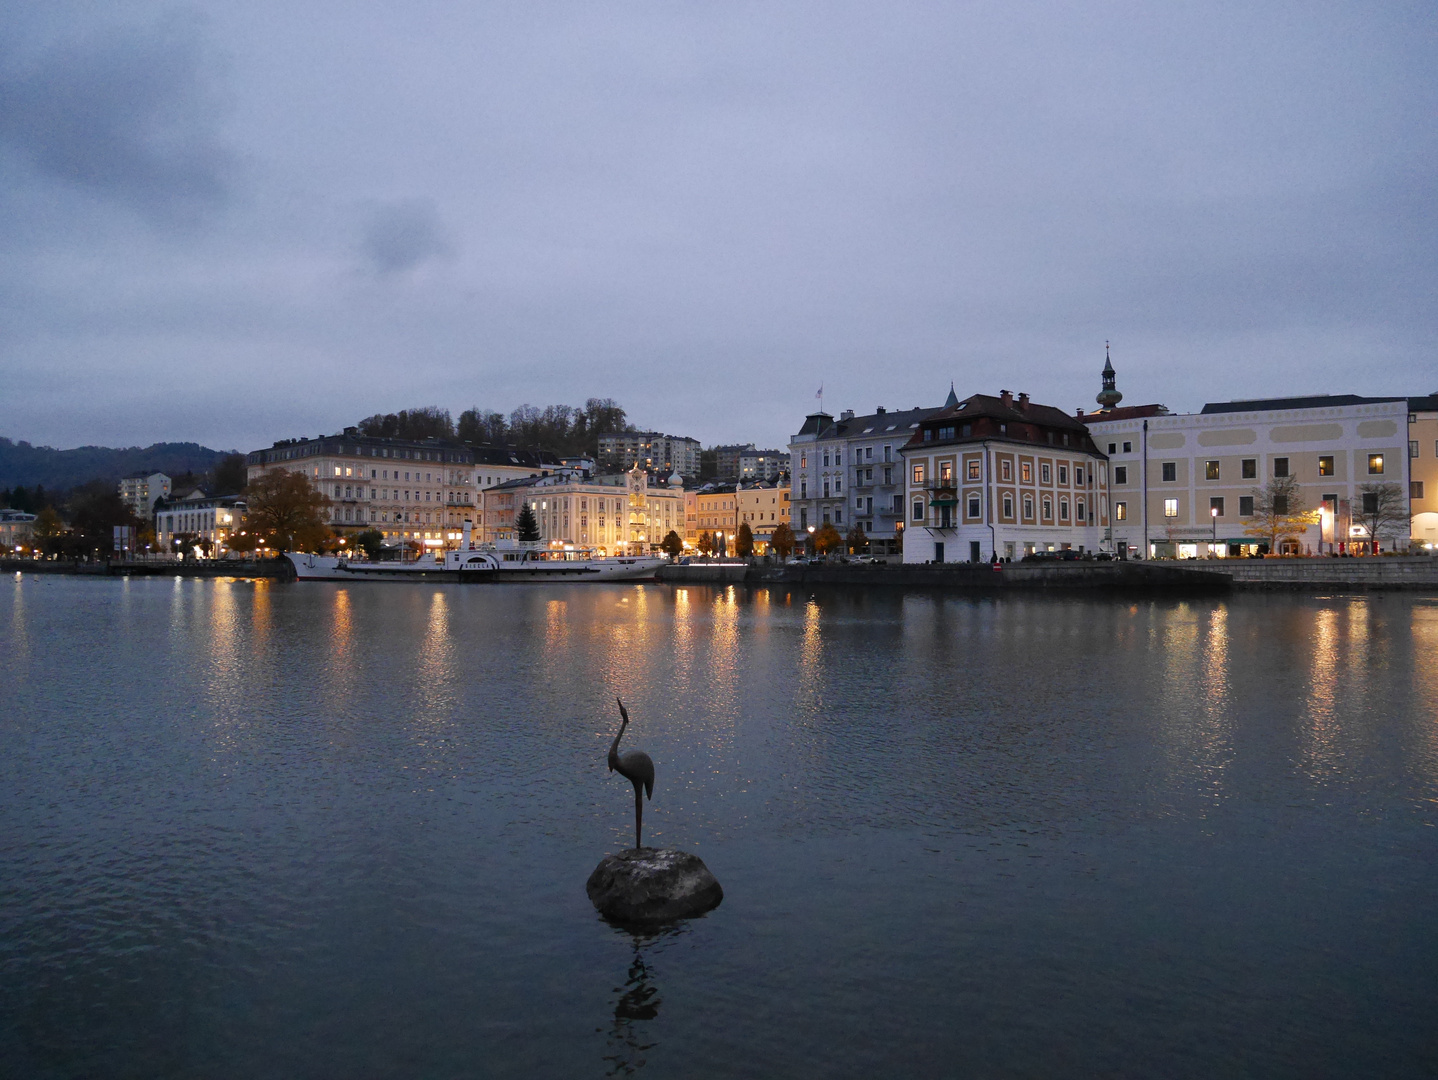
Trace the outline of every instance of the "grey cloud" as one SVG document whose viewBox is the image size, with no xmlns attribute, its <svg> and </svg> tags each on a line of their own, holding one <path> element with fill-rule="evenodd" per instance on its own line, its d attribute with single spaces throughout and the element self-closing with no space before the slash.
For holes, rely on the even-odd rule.
<svg viewBox="0 0 1438 1080">
<path fill-rule="evenodd" d="M 208 56 L 198 27 L 192 21 L 169 18 L 147 28 L 100 34 L 48 48 L 27 61 L 12 57 L 0 73 L 0 152 L 27 162 L 40 177 L 128 206 L 156 224 L 190 223 L 224 203 L 232 187 L 235 162 L 216 132 L 219 113 L 212 83 L 213 59 Z"/>
<path fill-rule="evenodd" d="M 430 200 L 415 199 L 390 203 L 378 207 L 370 212 L 363 231 L 363 251 L 380 274 L 400 273 L 414 268 L 427 261 L 451 254 L 452 248 L 436 208 Z"/>
</svg>

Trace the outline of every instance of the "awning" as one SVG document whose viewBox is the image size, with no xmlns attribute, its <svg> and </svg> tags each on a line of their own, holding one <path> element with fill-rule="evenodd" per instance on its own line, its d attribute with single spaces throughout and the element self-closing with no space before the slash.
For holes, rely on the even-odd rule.
<svg viewBox="0 0 1438 1080">
<path fill-rule="evenodd" d="M 957 498 L 934 498 L 929 502 L 930 507 L 957 506 L 959 501 Z"/>
</svg>

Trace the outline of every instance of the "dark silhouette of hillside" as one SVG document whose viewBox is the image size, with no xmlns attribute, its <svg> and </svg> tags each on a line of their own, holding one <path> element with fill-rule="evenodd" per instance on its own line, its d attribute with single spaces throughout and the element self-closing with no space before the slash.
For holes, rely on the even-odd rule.
<svg viewBox="0 0 1438 1080">
<path fill-rule="evenodd" d="M 50 490 L 66 490 L 94 480 L 116 483 L 124 476 L 137 472 L 162 472 L 172 477 L 211 472 L 230 451 L 218 451 L 193 443 L 157 443 L 147 447 L 113 448 L 90 446 L 61 450 L 0 437 L 0 489 L 41 485 Z"/>
</svg>

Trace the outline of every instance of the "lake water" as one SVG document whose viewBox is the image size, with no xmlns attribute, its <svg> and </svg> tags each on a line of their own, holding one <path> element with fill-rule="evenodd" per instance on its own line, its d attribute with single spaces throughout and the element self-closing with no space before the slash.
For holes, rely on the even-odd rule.
<svg viewBox="0 0 1438 1080">
<path fill-rule="evenodd" d="M 448 586 L 26 577 L 0 582 L 0 1071 L 16 1077 L 909 1076 L 1422 1076 L 1438 1068 L 1438 599 L 1396 595 L 1153 600 L 967 598 L 925 593 L 608 586 Z M 644 840 L 700 853 L 727 893 L 720 909 L 664 933 L 638 937 L 598 920 L 583 887 L 599 858 L 632 842 L 632 789 L 603 765 L 621 695 L 633 719 L 625 747 L 649 751 L 658 769 Z"/>
</svg>

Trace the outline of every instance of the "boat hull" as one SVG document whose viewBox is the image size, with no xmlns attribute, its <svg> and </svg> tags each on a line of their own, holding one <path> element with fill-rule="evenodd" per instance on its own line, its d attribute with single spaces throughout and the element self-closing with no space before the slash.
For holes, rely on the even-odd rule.
<svg viewBox="0 0 1438 1080">
<path fill-rule="evenodd" d="M 625 558 L 582 560 L 539 560 L 507 564 L 492 558 L 461 560 L 452 555 L 443 562 L 427 557 L 412 563 L 369 562 L 333 556 L 286 553 L 299 581 L 349 581 L 430 582 L 441 581 L 469 583 L 651 581 L 664 559 L 644 558 Z"/>
</svg>

